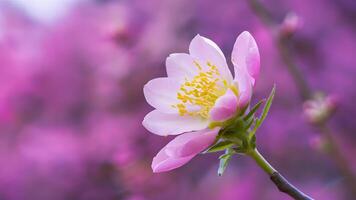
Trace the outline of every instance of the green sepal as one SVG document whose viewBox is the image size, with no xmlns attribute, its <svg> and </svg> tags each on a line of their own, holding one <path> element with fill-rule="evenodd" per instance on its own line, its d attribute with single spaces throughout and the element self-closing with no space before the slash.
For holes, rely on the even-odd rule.
<svg viewBox="0 0 356 200">
<path fill-rule="evenodd" d="M 249 134 L 249 138 L 251 139 L 255 134 L 258 128 L 260 127 L 267 116 L 268 113 L 273 101 L 275 93 L 275 85 L 274 85 L 270 94 L 263 109 L 262 113 L 259 118 L 256 118 L 255 121 L 255 125 L 253 129 Z"/>
<path fill-rule="evenodd" d="M 223 138 L 227 138 L 229 139 L 234 138 L 241 139 L 245 138 L 247 129 L 249 128 L 247 123 L 243 119 L 242 117 L 238 117 L 231 123 L 227 126 L 221 131 L 221 135 Z"/>
<path fill-rule="evenodd" d="M 261 100 L 256 104 L 255 104 L 248 114 L 245 116 L 244 115 L 244 120 L 249 120 L 252 116 L 253 118 L 253 116 L 258 109 L 259 109 L 262 104 L 263 103 L 267 100 L 263 99 Z"/>
<path fill-rule="evenodd" d="M 222 176 L 230 160 L 232 155 L 234 154 L 232 149 L 231 148 L 227 148 L 225 152 L 226 153 L 222 155 L 218 158 L 220 159 L 218 171 L 218 176 Z"/>
<path fill-rule="evenodd" d="M 231 141 L 226 141 L 227 140 L 223 141 L 220 141 L 216 143 L 210 147 L 205 151 L 202 153 L 211 153 L 225 150 L 226 149 L 233 146 L 234 144 L 236 144 Z"/>
<path fill-rule="evenodd" d="M 255 149 L 256 147 L 256 134 L 255 136 L 254 134 L 250 140 L 250 145 L 252 149 Z"/>
<path fill-rule="evenodd" d="M 245 125 L 245 129 L 246 131 L 249 130 L 252 125 L 255 121 L 255 118 L 253 114 L 251 118 L 250 116 L 249 120 L 248 118 L 245 123 L 247 123 Z"/>
<path fill-rule="evenodd" d="M 245 106 L 239 111 L 238 110 L 239 115 L 237 116 L 243 116 L 248 108 L 249 106 L 249 104 Z"/>
<path fill-rule="evenodd" d="M 275 94 L 275 85 L 274 85 L 271 92 L 263 109 L 263 111 L 259 119 L 257 120 L 256 125 L 259 126 L 260 126 L 267 116 L 268 113 L 273 101 Z"/>
<path fill-rule="evenodd" d="M 237 146 L 239 147 L 234 147 L 233 149 L 234 153 L 239 154 L 245 154 L 247 150 L 248 149 L 241 147 L 243 146 Z"/>
</svg>

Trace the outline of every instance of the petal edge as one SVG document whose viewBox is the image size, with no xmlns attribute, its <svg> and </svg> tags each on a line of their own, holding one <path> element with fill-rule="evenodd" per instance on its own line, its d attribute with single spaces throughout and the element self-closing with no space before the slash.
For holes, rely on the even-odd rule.
<svg viewBox="0 0 356 200">
<path fill-rule="evenodd" d="M 188 116 L 181 116 L 178 114 L 167 113 L 163 113 L 158 110 L 153 110 L 145 116 L 142 123 L 145 128 L 149 131 L 155 134 L 162 136 L 173 135 L 177 135 L 182 133 L 187 132 L 205 129 L 208 125 L 208 121 L 202 119 L 198 117 Z"/>
</svg>

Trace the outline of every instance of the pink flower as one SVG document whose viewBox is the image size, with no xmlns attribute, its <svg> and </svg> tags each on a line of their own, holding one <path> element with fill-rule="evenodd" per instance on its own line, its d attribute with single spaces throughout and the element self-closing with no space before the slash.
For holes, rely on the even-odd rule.
<svg viewBox="0 0 356 200">
<path fill-rule="evenodd" d="M 157 78 L 150 81 L 144 86 L 144 94 L 148 103 L 156 109 L 146 115 L 143 121 L 144 127 L 152 133 L 163 136 L 183 134 L 178 136 L 166 145 L 154 158 L 152 164 L 153 172 L 159 172 L 168 171 L 182 166 L 213 143 L 220 129 L 217 125 L 213 128 L 212 123 L 217 124 L 233 117 L 244 107 L 248 105 L 252 94 L 252 88 L 259 73 L 260 59 L 258 48 L 256 42 L 249 32 L 245 31 L 237 37 L 232 53 L 232 62 L 234 66 L 235 79 L 229 69 L 224 55 L 218 46 L 211 40 L 199 35 L 195 36 L 191 42 L 189 48 L 189 54 L 183 53 L 176 53 L 169 56 L 166 61 L 166 68 L 168 77 Z"/>
</svg>

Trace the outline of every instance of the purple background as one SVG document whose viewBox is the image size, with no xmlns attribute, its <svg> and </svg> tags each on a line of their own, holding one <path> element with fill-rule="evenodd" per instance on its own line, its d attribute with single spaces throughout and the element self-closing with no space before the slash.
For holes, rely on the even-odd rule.
<svg viewBox="0 0 356 200">
<path fill-rule="evenodd" d="M 350 199 L 350 193 L 345 187 L 345 180 L 331 158 L 317 151 L 318 130 L 307 124 L 302 112 L 302 101 L 292 80 L 280 58 L 269 32 L 244 1 L 232 0 L 192 0 L 168 1 L 161 0 L 99 1 L 74 1 L 60 11 L 56 9 L 43 13 L 37 10 L 28 10 L 13 1 L 2 0 L 0 7 L 0 199 L 9 200 L 94 200 L 109 199 L 146 200 L 205 199 L 209 200 L 262 199 L 289 199 L 286 195 L 279 193 L 268 177 L 249 158 L 237 156 L 233 158 L 223 177 L 217 177 L 218 154 L 199 156 L 186 165 L 169 173 L 153 174 L 150 167 L 152 158 L 172 137 L 164 138 L 149 133 L 141 125 L 144 115 L 152 109 L 144 100 L 142 86 L 152 78 L 165 75 L 165 58 L 172 52 L 187 52 L 190 40 L 198 33 L 215 41 L 222 48 L 229 61 L 233 44 L 238 34 L 247 29 L 253 34 L 259 46 L 261 57 L 261 74 L 255 89 L 254 102 L 267 95 L 275 82 L 277 86 L 276 98 L 266 122 L 258 132 L 257 141 L 260 151 L 283 174 L 304 191 L 317 199 Z M 356 165 L 355 131 L 356 65 L 356 3 L 352 0 L 272 0 L 263 2 L 280 22 L 289 11 L 295 12 L 304 23 L 292 38 L 294 42 L 293 49 L 297 64 L 313 88 L 339 97 L 339 108 L 330 122 L 336 138 L 353 169 Z"/>
</svg>

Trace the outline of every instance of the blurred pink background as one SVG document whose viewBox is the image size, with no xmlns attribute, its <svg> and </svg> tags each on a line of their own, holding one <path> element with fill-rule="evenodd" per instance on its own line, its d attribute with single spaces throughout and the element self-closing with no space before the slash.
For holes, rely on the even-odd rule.
<svg viewBox="0 0 356 200">
<path fill-rule="evenodd" d="M 258 133 L 257 142 L 260 150 L 280 172 L 301 189 L 317 199 L 352 199 L 351 193 L 345 186 L 345 178 L 330 158 L 318 151 L 319 132 L 307 123 L 302 112 L 302 102 L 295 85 L 282 62 L 270 33 L 245 1 L 231 0 L 199 0 L 195 1 L 183 0 L 90 0 L 0 0 L 0 200 L 100 200 L 105 199 L 146 200 L 205 199 L 209 200 L 262 199 L 289 199 L 285 194 L 279 193 L 266 174 L 247 157 L 234 156 L 223 177 L 217 177 L 218 154 L 199 156 L 183 167 L 167 173 L 153 174 L 150 167 L 152 158 L 171 138 L 159 137 L 148 132 L 141 125 L 144 115 L 152 109 L 144 100 L 142 86 L 152 78 L 165 75 L 165 59 L 172 52 L 187 52 L 190 40 L 198 33 L 215 41 L 222 48 L 229 62 L 233 44 L 238 34 L 246 29 L 253 34 L 259 46 L 261 57 L 261 74 L 255 88 L 254 103 L 267 95 L 275 82 L 277 87 L 276 98 L 266 121 Z M 293 37 L 293 52 L 300 70 L 314 89 L 338 96 L 338 109 L 330 122 L 334 135 L 352 169 L 356 171 L 355 144 L 356 86 L 356 3 L 352 0 L 286 0 L 261 1 L 281 23 L 286 13 L 293 12 L 303 21 Z"/>
</svg>

